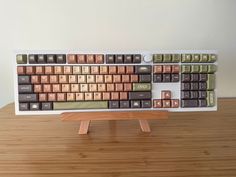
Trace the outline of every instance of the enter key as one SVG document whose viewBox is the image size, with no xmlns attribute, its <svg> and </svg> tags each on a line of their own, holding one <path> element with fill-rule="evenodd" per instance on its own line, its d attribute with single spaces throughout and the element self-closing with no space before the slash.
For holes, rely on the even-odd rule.
<svg viewBox="0 0 236 177">
<path fill-rule="evenodd" d="M 151 83 L 133 83 L 133 91 L 150 91 L 151 89 Z"/>
</svg>

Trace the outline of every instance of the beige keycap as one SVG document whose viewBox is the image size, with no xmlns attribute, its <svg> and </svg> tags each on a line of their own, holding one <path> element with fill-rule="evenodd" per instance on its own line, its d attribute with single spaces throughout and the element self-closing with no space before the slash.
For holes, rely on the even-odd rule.
<svg viewBox="0 0 236 177">
<path fill-rule="evenodd" d="M 64 74 L 72 74 L 72 67 L 70 66 L 64 66 Z"/>
<path fill-rule="evenodd" d="M 94 92 L 94 95 L 93 96 L 94 100 L 102 100 L 102 93 L 100 92 Z"/>
<path fill-rule="evenodd" d="M 128 98 L 128 93 L 126 92 L 121 92 L 119 93 L 120 97 L 120 100 L 127 100 Z"/>
<path fill-rule="evenodd" d="M 56 101 L 56 93 L 48 93 L 48 101 Z"/>
<path fill-rule="evenodd" d="M 114 84 L 107 84 L 107 91 L 114 91 L 115 89 L 115 88 Z"/>
<path fill-rule="evenodd" d="M 69 75 L 69 83 L 77 83 L 77 75 Z"/>
<path fill-rule="evenodd" d="M 18 75 L 22 75 L 25 74 L 25 66 L 17 66 L 17 73 Z"/>
<path fill-rule="evenodd" d="M 115 84 L 115 91 L 123 91 L 123 84 L 121 83 L 117 83 L 119 84 Z"/>
<path fill-rule="evenodd" d="M 82 54 L 78 54 L 77 57 L 77 62 L 80 64 L 85 64 L 86 62 L 86 55 Z"/>
<path fill-rule="evenodd" d="M 54 69 L 54 73 L 57 74 L 63 74 L 63 67 L 61 66 L 55 66 Z"/>
<path fill-rule="evenodd" d="M 112 75 L 105 75 L 105 83 L 112 83 Z"/>
<path fill-rule="evenodd" d="M 97 84 L 89 84 L 89 92 L 96 92 L 97 90 Z"/>
<path fill-rule="evenodd" d="M 87 75 L 87 83 L 95 83 L 95 75 Z"/>
<path fill-rule="evenodd" d="M 59 79 L 58 80 L 58 75 L 50 75 L 49 78 L 49 80 L 51 84 L 58 83 Z"/>
<path fill-rule="evenodd" d="M 40 66 L 36 66 L 35 69 L 35 73 L 38 74 L 44 74 L 44 67 Z"/>
<path fill-rule="evenodd" d="M 78 83 L 86 83 L 86 75 L 78 75 Z"/>
<path fill-rule="evenodd" d="M 94 64 L 95 60 L 94 62 L 95 58 L 95 56 L 93 54 L 90 54 L 86 55 L 88 65 L 89 64 Z"/>
<path fill-rule="evenodd" d="M 75 101 L 75 93 L 67 93 L 67 97 L 66 95 L 67 101 Z"/>
<path fill-rule="evenodd" d="M 84 93 L 75 93 L 76 95 L 76 101 L 79 101 L 84 100 Z"/>
<path fill-rule="evenodd" d="M 43 92 L 47 92 L 46 93 L 53 91 L 51 89 L 51 85 L 49 84 L 44 84 L 43 87 Z"/>
<path fill-rule="evenodd" d="M 54 67 L 52 66 L 45 66 L 45 74 L 54 74 Z"/>
<path fill-rule="evenodd" d="M 105 100 L 110 100 L 110 92 L 102 92 L 102 99 Z"/>
<path fill-rule="evenodd" d="M 101 92 L 106 91 L 106 84 L 98 84 L 97 88 L 98 86 L 98 91 Z"/>
<path fill-rule="evenodd" d="M 108 74 L 108 67 L 106 66 L 100 66 L 100 74 Z"/>
<path fill-rule="evenodd" d="M 64 93 L 57 93 L 57 101 L 66 101 L 66 94 Z"/>
<path fill-rule="evenodd" d="M 124 91 L 131 91 L 132 89 L 132 84 L 130 83 L 124 83 Z"/>
<path fill-rule="evenodd" d="M 90 74 L 90 67 L 88 66 L 82 66 L 82 74 Z"/>
<path fill-rule="evenodd" d="M 104 76 L 102 75 L 98 75 L 94 76 L 96 77 L 96 83 L 104 83 Z"/>
<path fill-rule="evenodd" d="M 104 62 L 104 56 L 101 54 L 96 54 L 95 57 L 95 63 L 98 64 L 103 64 Z"/>
<path fill-rule="evenodd" d="M 37 93 L 43 92 L 42 91 L 42 85 L 40 84 L 35 84 L 34 87 L 34 92 Z"/>
<path fill-rule="evenodd" d="M 130 81 L 133 82 L 138 82 L 138 75 L 131 75 L 130 77 Z"/>
<path fill-rule="evenodd" d="M 121 81 L 121 75 L 113 75 L 113 83 L 120 83 Z"/>
<path fill-rule="evenodd" d="M 59 75 L 59 83 L 68 83 L 68 75 Z"/>
<path fill-rule="evenodd" d="M 47 75 L 41 75 L 41 80 L 40 78 L 41 82 L 41 83 L 45 84 L 46 83 L 50 83 L 49 80 L 49 76 Z"/>
<path fill-rule="evenodd" d="M 111 100 L 119 100 L 119 92 L 111 92 Z"/>
<path fill-rule="evenodd" d="M 37 75 L 32 75 L 31 78 L 31 83 L 34 84 L 39 84 L 40 82 L 39 76 Z"/>
<path fill-rule="evenodd" d="M 99 66 L 91 66 L 91 74 L 99 74 Z"/>
<path fill-rule="evenodd" d="M 27 66 L 26 69 L 26 74 L 30 75 L 35 74 L 35 67 L 31 66 Z"/>
<path fill-rule="evenodd" d="M 71 84 L 71 92 L 79 92 L 79 84 Z"/>
<path fill-rule="evenodd" d="M 116 66 L 109 66 L 109 74 L 116 74 L 117 73 L 117 69 Z"/>
<path fill-rule="evenodd" d="M 88 92 L 86 93 L 85 94 L 85 100 L 93 100 L 93 93 Z"/>
<path fill-rule="evenodd" d="M 39 96 L 39 101 L 43 101 L 41 102 L 47 101 L 47 94 L 43 93 L 40 93 Z"/>
<path fill-rule="evenodd" d="M 125 66 L 118 66 L 117 69 L 117 73 L 120 74 L 125 74 Z"/>
<path fill-rule="evenodd" d="M 122 83 L 125 83 L 130 82 L 129 75 L 122 75 Z"/>
<path fill-rule="evenodd" d="M 126 66 L 126 73 L 129 74 L 133 74 L 134 72 L 134 67 L 132 66 Z"/>
<path fill-rule="evenodd" d="M 61 84 L 52 84 L 52 92 L 61 92 Z"/>
<path fill-rule="evenodd" d="M 88 92 L 88 84 L 80 84 L 80 92 Z"/>
<path fill-rule="evenodd" d="M 81 74 L 81 66 L 73 66 L 73 74 Z"/>
<path fill-rule="evenodd" d="M 61 87 L 62 92 L 70 92 L 70 84 L 62 84 Z"/>
</svg>

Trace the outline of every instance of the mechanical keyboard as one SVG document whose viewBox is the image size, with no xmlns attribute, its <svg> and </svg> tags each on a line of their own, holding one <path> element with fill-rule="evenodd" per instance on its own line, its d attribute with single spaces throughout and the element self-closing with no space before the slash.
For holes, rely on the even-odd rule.
<svg viewBox="0 0 236 177">
<path fill-rule="evenodd" d="M 126 53 L 82 52 L 59 51 L 59 52 L 45 51 L 20 51 L 15 54 L 15 112 L 20 115 L 47 114 L 59 114 L 63 112 L 80 112 L 103 111 L 138 111 L 159 110 L 178 111 L 182 112 L 189 111 L 212 111 L 217 110 L 216 81 L 217 61 L 217 52 L 204 50 L 196 51 L 182 51 L 135 52 Z"/>
</svg>

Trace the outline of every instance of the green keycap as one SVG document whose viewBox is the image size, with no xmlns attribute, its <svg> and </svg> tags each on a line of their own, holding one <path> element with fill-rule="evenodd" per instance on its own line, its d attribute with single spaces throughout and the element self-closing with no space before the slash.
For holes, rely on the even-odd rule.
<svg viewBox="0 0 236 177">
<path fill-rule="evenodd" d="M 191 65 L 182 65 L 181 68 L 181 72 L 184 73 L 190 73 L 191 71 Z"/>
<path fill-rule="evenodd" d="M 207 91 L 207 105 L 208 107 L 212 107 L 215 106 L 215 95 L 214 91 Z"/>
<path fill-rule="evenodd" d="M 210 54 L 208 60 L 208 62 L 212 62 L 212 63 L 216 61 L 217 59 L 217 55 L 215 54 Z"/>
<path fill-rule="evenodd" d="M 208 54 L 202 54 L 200 58 L 200 62 L 208 62 Z"/>
<path fill-rule="evenodd" d="M 153 62 L 156 63 L 161 63 L 163 60 L 163 55 L 161 54 L 154 54 L 153 57 Z"/>
<path fill-rule="evenodd" d="M 215 74 L 208 74 L 207 86 L 207 90 L 214 90 L 215 88 Z"/>
<path fill-rule="evenodd" d="M 173 54 L 172 57 L 172 62 L 177 63 L 181 61 L 181 54 Z"/>
<path fill-rule="evenodd" d="M 85 101 L 81 102 L 54 102 L 53 105 L 53 109 L 56 110 L 65 110 L 82 109 L 107 109 L 108 107 L 108 101 Z"/>
<path fill-rule="evenodd" d="M 208 73 L 213 73 L 217 71 L 217 66 L 215 65 L 208 65 Z"/>
<path fill-rule="evenodd" d="M 203 73 L 207 73 L 208 71 L 208 66 L 206 65 L 200 65 L 200 71 L 198 72 Z"/>
<path fill-rule="evenodd" d="M 149 83 L 133 83 L 133 91 L 150 91 L 151 89 L 151 84 Z"/>
<path fill-rule="evenodd" d="M 191 57 L 192 59 L 191 55 L 192 54 L 182 54 L 182 62 L 191 62 Z"/>
<path fill-rule="evenodd" d="M 163 61 L 164 62 L 168 62 L 166 63 L 171 62 L 172 59 L 171 54 L 164 54 Z"/>
<path fill-rule="evenodd" d="M 191 63 L 192 62 L 196 63 L 200 61 L 200 54 L 193 54 L 192 57 Z"/>
<path fill-rule="evenodd" d="M 199 65 L 192 65 L 191 68 L 191 73 L 198 73 L 199 71 Z"/>
<path fill-rule="evenodd" d="M 27 55 L 23 54 L 19 54 L 17 55 L 16 56 L 16 60 L 17 64 L 27 64 Z"/>
</svg>

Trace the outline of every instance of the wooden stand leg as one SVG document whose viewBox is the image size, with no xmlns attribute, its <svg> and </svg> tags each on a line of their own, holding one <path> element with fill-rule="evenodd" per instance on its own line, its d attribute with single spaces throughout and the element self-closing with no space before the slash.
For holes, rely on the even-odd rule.
<svg viewBox="0 0 236 177">
<path fill-rule="evenodd" d="M 139 123 L 142 131 L 145 132 L 151 132 L 149 124 L 147 120 L 139 120 Z"/>
<path fill-rule="evenodd" d="M 82 134 L 87 134 L 88 132 L 90 121 L 91 120 L 82 120 L 80 123 L 80 125 L 79 132 L 77 133 Z"/>
</svg>

